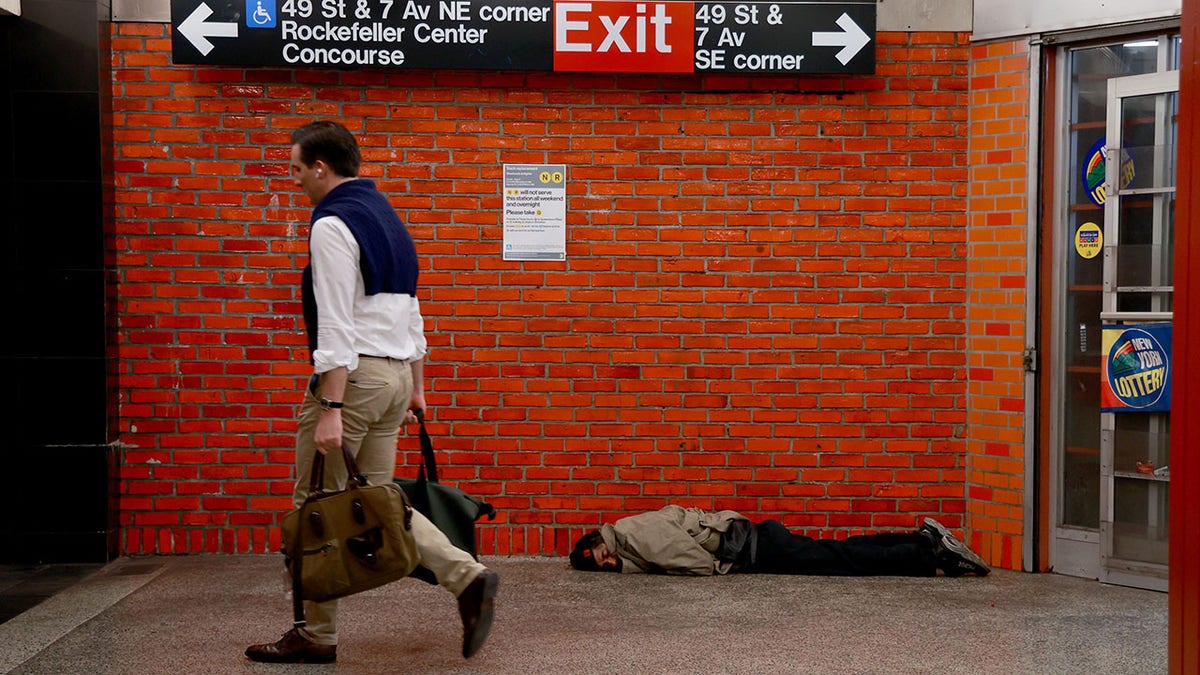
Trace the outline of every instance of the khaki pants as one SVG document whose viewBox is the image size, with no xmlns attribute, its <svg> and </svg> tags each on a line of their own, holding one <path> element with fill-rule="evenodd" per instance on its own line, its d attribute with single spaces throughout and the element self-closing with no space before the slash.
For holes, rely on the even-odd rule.
<svg viewBox="0 0 1200 675">
<path fill-rule="evenodd" d="M 344 442 L 371 485 L 385 484 L 394 478 L 398 431 L 407 411 L 413 387 L 411 366 L 408 362 L 378 357 L 360 357 L 358 369 L 349 374 L 342 414 Z M 422 564 L 433 572 L 441 585 L 457 597 L 484 568 L 470 554 L 454 546 L 440 530 L 423 515 L 413 511 L 412 530 Z M 300 412 L 296 451 L 297 478 L 293 501 L 297 509 L 308 496 L 311 468 L 316 451 L 313 438 L 321 410 L 317 399 L 307 391 Z M 305 602 L 306 637 L 316 644 L 332 645 L 337 643 L 336 615 L 337 599 L 323 603 Z M 325 489 L 344 489 L 348 476 L 342 459 L 330 454 L 325 462 Z"/>
</svg>

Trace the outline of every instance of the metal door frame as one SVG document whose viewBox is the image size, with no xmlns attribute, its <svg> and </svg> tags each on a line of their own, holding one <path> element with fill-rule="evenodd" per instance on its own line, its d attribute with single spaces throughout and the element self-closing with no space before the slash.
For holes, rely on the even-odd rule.
<svg viewBox="0 0 1200 675">
<path fill-rule="evenodd" d="M 1038 437 L 1044 445 L 1045 490 L 1039 494 L 1037 505 L 1026 504 L 1026 523 L 1037 517 L 1031 510 L 1045 508 L 1045 528 L 1038 531 L 1046 548 L 1034 564 L 1044 569 L 1067 575 L 1095 579 L 1101 578 L 1100 529 L 1062 524 L 1065 381 L 1062 376 L 1064 359 L 1069 340 L 1065 326 L 1067 267 L 1062 261 L 1071 251 L 1071 237 L 1062 226 L 1068 219 L 1069 181 L 1078 179 L 1070 167 L 1071 135 L 1064 130 L 1072 109 L 1071 52 L 1080 46 L 1114 44 L 1137 38 L 1141 32 L 1118 26 L 1075 35 L 1054 35 L 1034 43 L 1057 46 L 1042 59 L 1059 66 L 1048 71 L 1044 86 L 1051 99 L 1051 130 L 1044 137 L 1051 150 L 1045 154 L 1050 171 L 1041 173 L 1041 180 L 1051 187 L 1040 195 L 1030 192 L 1031 199 L 1041 199 L 1051 215 L 1039 217 L 1040 228 L 1050 228 L 1052 235 L 1038 235 L 1045 252 L 1040 259 L 1030 258 L 1031 269 L 1040 265 L 1038 294 L 1042 301 L 1038 323 L 1040 331 L 1033 362 L 1035 368 L 1047 374 L 1039 376 L 1037 387 L 1045 392 L 1045 400 L 1038 412 L 1045 417 L 1038 423 Z M 1172 45 L 1178 46 L 1179 35 L 1173 20 L 1164 26 L 1148 26 L 1145 36 L 1166 40 L 1159 48 L 1157 72 L 1147 76 L 1172 72 Z M 1029 457 L 1035 456 L 1036 450 L 1032 435 L 1027 438 Z M 1026 475 L 1026 485 L 1034 483 L 1038 477 Z M 1027 472 L 1038 470 L 1027 466 Z"/>
<path fill-rule="evenodd" d="M 1121 196 L 1118 190 L 1123 143 L 1122 102 L 1124 98 L 1179 92 L 1179 71 L 1161 71 L 1156 73 L 1108 79 L 1107 123 L 1106 192 L 1108 196 L 1104 208 L 1104 288 L 1101 321 L 1170 321 L 1173 315 L 1170 311 L 1117 312 L 1117 256 Z M 1101 413 L 1100 552 L 1100 581 L 1163 591 L 1167 591 L 1167 565 L 1119 559 L 1113 556 L 1115 421 L 1116 413 Z M 1156 106 L 1155 146 L 1166 145 L 1167 110 L 1160 104 Z M 1154 207 L 1156 211 L 1161 208 L 1157 202 Z M 1156 214 L 1154 222 L 1161 222 Z"/>
</svg>

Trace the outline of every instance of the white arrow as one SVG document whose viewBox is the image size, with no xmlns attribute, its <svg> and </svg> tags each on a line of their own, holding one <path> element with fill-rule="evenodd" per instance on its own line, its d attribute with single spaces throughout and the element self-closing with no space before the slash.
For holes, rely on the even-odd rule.
<svg viewBox="0 0 1200 675">
<path fill-rule="evenodd" d="M 238 26 L 237 22 L 229 23 L 205 22 L 214 13 L 206 3 L 201 3 L 192 14 L 187 17 L 178 27 L 179 31 L 202 55 L 206 55 L 215 47 L 206 37 L 238 37 Z"/>
<path fill-rule="evenodd" d="M 842 46 L 836 57 L 842 65 L 846 65 L 862 48 L 870 42 L 870 37 L 844 12 L 835 23 L 843 29 L 843 32 L 813 32 L 812 37 L 812 46 Z"/>
</svg>

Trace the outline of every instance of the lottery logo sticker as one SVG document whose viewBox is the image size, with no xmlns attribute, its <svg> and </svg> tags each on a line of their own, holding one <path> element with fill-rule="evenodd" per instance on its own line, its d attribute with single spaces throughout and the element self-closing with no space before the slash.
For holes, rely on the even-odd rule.
<svg viewBox="0 0 1200 675">
<path fill-rule="evenodd" d="M 1105 138 L 1101 137 L 1086 152 L 1081 174 L 1083 186 L 1089 200 L 1096 205 L 1101 206 L 1105 203 L 1107 197 L 1105 180 L 1106 174 Z M 1136 171 L 1133 160 L 1129 153 L 1122 149 L 1119 177 L 1121 190 L 1125 188 L 1135 179 Z"/>
<path fill-rule="evenodd" d="M 1090 259 L 1094 258 L 1099 254 L 1103 247 L 1103 231 L 1096 223 L 1090 222 L 1085 222 L 1077 230 L 1075 234 L 1075 249 L 1080 256 L 1085 259 Z"/>
<path fill-rule="evenodd" d="M 1103 330 L 1103 346 L 1101 403 L 1103 412 L 1170 411 L 1170 372 L 1171 324 L 1147 324 L 1137 326 L 1104 325 Z"/>
</svg>

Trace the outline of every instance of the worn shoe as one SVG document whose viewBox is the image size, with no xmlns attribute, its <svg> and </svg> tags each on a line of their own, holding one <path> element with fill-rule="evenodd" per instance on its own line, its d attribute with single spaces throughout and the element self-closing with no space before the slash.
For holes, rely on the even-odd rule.
<svg viewBox="0 0 1200 675">
<path fill-rule="evenodd" d="M 497 593 L 499 578 L 495 572 L 485 569 L 476 577 L 458 597 L 458 607 L 463 626 L 463 638 L 462 653 L 465 658 L 470 658 L 482 647 L 488 635 L 493 621 L 494 611 L 494 599 Z"/>
<path fill-rule="evenodd" d="M 965 574 L 973 574 L 977 576 L 986 576 L 991 570 L 980 557 L 967 546 L 951 534 L 950 530 L 936 520 L 928 517 L 923 520 L 921 531 L 929 535 L 934 542 L 934 552 L 938 567 L 948 576 L 961 576 Z"/>
<path fill-rule="evenodd" d="M 245 654 L 251 661 L 274 663 L 328 663 L 336 661 L 336 645 L 319 645 L 310 641 L 301 634 L 298 629 L 294 628 L 283 635 L 277 642 L 265 644 L 253 645 L 246 649 Z"/>
</svg>

